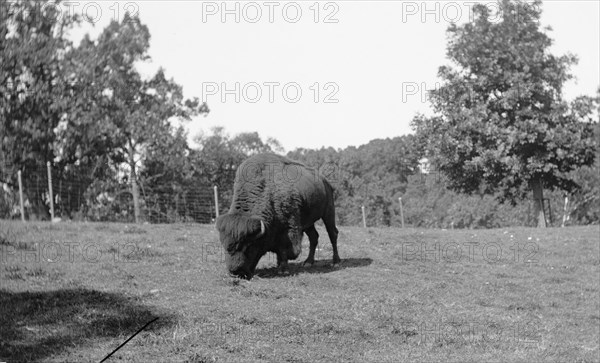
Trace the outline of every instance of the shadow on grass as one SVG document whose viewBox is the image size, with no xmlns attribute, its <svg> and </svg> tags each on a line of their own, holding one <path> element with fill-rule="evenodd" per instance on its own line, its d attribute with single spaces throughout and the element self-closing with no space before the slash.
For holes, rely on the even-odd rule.
<svg viewBox="0 0 600 363">
<path fill-rule="evenodd" d="M 173 325 L 174 317 L 156 312 L 132 299 L 119 294 L 103 292 L 81 288 L 38 292 L 12 292 L 0 289 L 0 361 L 39 361 L 70 348 L 81 346 L 94 339 L 102 338 L 129 337 L 148 322 L 157 317 L 160 319 L 145 329 L 150 332 Z M 97 357 L 99 362 L 103 357 Z"/>
<path fill-rule="evenodd" d="M 314 274 L 312 273 L 324 274 L 350 268 L 362 267 L 370 265 L 373 261 L 371 258 L 348 258 L 342 260 L 340 264 L 334 267 L 332 264 L 331 260 L 318 260 L 311 266 L 309 265 L 303 266 L 303 261 L 289 263 L 289 272 L 284 275 L 280 273 L 276 267 L 264 268 L 258 269 L 255 271 L 255 275 L 262 278 L 269 278 L 294 275 L 305 273 Z"/>
</svg>

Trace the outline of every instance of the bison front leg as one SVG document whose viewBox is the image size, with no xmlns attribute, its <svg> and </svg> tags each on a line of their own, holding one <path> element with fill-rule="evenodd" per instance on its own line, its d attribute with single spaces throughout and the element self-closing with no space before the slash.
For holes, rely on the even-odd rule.
<svg viewBox="0 0 600 363">
<path fill-rule="evenodd" d="M 289 272 L 289 267 L 288 262 L 287 251 L 285 250 L 280 250 L 276 253 L 277 255 L 277 263 L 278 269 L 280 273 L 285 273 Z"/>
<path fill-rule="evenodd" d="M 310 264 L 311 266 L 315 263 L 314 257 L 316 248 L 318 244 L 318 238 L 319 236 L 317 231 L 313 224 L 312 225 L 304 231 L 308 237 L 310 242 L 310 248 L 308 258 L 304 261 L 303 265 Z"/>
<path fill-rule="evenodd" d="M 288 271 L 288 259 L 295 259 L 301 254 L 302 230 L 295 228 L 290 228 L 281 238 L 281 243 L 277 252 L 278 266 L 280 271 L 284 272 Z"/>
</svg>

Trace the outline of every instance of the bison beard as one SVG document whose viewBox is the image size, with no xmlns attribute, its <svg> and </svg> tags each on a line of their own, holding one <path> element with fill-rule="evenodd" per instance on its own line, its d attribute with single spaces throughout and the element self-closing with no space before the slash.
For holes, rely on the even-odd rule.
<svg viewBox="0 0 600 363">
<path fill-rule="evenodd" d="M 335 225 L 335 210 L 333 202 L 333 187 L 315 171 L 302 164 L 274 154 L 258 154 L 248 159 L 238 168 L 235 179 L 233 200 L 229 212 L 218 218 L 216 227 L 220 234 L 220 240 L 226 252 L 226 266 L 230 273 L 250 280 L 261 257 L 268 252 L 276 252 L 279 269 L 286 270 L 288 259 L 295 259 L 301 254 L 301 243 L 304 232 L 309 237 L 310 245 L 309 256 L 304 263 L 314 264 L 314 256 L 318 241 L 318 234 L 313 224 L 319 219 L 323 220 L 333 248 L 333 264 L 341 262 L 337 250 L 337 239 L 338 231 Z"/>
<path fill-rule="evenodd" d="M 258 244 L 256 240 L 264 234 L 264 222 L 257 217 L 250 217 L 237 213 L 223 215 L 217 219 L 217 230 L 226 232 L 221 232 L 221 241 L 226 251 L 226 264 L 231 273 L 244 278 L 250 278 L 259 260 L 267 251 L 261 253 L 262 249 Z M 254 247 L 250 246 L 254 243 Z"/>
</svg>

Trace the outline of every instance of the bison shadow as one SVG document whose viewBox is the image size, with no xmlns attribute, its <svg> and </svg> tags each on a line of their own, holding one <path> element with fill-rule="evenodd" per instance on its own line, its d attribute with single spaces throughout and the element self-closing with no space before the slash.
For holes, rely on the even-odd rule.
<svg viewBox="0 0 600 363">
<path fill-rule="evenodd" d="M 277 267 L 260 268 L 255 271 L 255 276 L 262 278 L 270 278 L 286 276 L 292 276 L 304 273 L 315 274 L 315 273 L 322 274 L 343 270 L 349 268 L 353 268 L 362 267 L 370 265 L 373 261 L 371 258 L 348 258 L 346 259 L 342 259 L 340 264 L 334 267 L 330 259 L 324 260 L 318 260 L 312 265 L 303 266 L 303 261 L 291 262 L 289 264 L 289 269 L 288 273 L 283 274 L 279 272 Z"/>
<path fill-rule="evenodd" d="M 158 320 L 145 329 L 154 331 L 173 325 L 174 317 L 167 314 L 162 314 L 148 307 L 138 304 L 135 300 L 122 295 L 81 288 L 35 292 L 12 292 L 0 289 L 0 361 L 42 361 L 75 347 L 89 344 L 95 339 L 118 339 L 113 348 L 98 357 L 98 361 L 107 355 L 123 341 L 151 320 L 158 317 Z"/>
</svg>

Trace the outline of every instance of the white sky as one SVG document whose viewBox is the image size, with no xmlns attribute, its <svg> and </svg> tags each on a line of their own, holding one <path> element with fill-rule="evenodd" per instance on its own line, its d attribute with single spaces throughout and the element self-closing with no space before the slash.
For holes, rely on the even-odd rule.
<svg viewBox="0 0 600 363">
<path fill-rule="evenodd" d="M 409 123 L 417 112 L 430 113 L 429 104 L 423 100 L 424 91 L 436 87 L 438 67 L 449 63 L 445 56 L 445 31 L 453 18 L 459 23 L 469 21 L 471 1 L 402 1 L 346 1 L 324 2 L 307 1 L 287 2 L 227 2 L 226 9 L 235 10 L 222 21 L 222 2 L 165 1 L 97 2 L 82 10 L 87 1 L 81 1 L 75 12 L 86 13 L 97 21 L 95 28 L 85 27 L 94 37 L 114 17 L 123 15 L 125 8 L 138 11 L 142 22 L 148 26 L 152 37 L 150 52 L 152 63 L 141 66 L 143 72 L 149 74 L 159 66 L 165 68 L 167 75 L 183 86 L 186 97 L 205 97 L 211 110 L 209 117 L 198 117 L 187 124 L 192 136 L 213 126 L 224 126 L 230 134 L 256 130 L 264 138 L 269 136 L 278 139 L 287 151 L 300 147 L 309 148 L 358 146 L 376 138 L 394 137 L 412 132 Z M 567 100 L 582 95 L 594 95 L 600 83 L 600 1 L 554 1 L 543 3 L 542 25 L 554 28 L 550 35 L 554 40 L 553 53 L 559 55 L 569 51 L 579 57 L 579 64 L 571 70 L 577 79 L 566 84 L 564 91 Z M 239 102 L 235 100 L 235 91 L 227 95 L 222 86 L 233 91 L 237 81 Z M 297 103 L 288 102 L 295 97 L 297 88 L 303 93 Z M 337 103 L 322 102 L 332 93 Z M 252 104 L 258 88 L 263 96 Z M 320 92 L 316 94 L 314 84 L 319 83 Z M 239 22 L 234 17 L 237 3 Z M 325 23 L 327 16 L 337 23 Z M 287 85 L 287 101 L 282 87 Z M 315 23 L 316 7 L 320 12 Z M 263 12 L 257 20 L 257 9 Z M 102 14 L 96 12 L 98 3 Z M 297 16 L 297 7 L 303 12 Z"/>
</svg>

